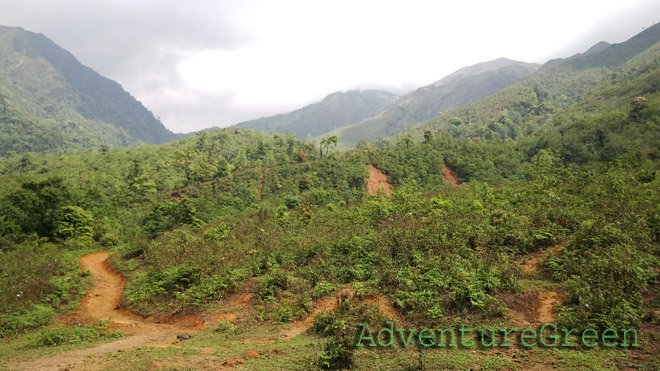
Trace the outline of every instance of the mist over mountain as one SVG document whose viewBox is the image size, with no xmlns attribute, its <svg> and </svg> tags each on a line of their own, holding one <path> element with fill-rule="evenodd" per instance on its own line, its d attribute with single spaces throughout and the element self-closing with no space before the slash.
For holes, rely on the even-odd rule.
<svg viewBox="0 0 660 371">
<path fill-rule="evenodd" d="M 503 59 L 466 67 L 400 98 L 379 90 L 336 93 L 297 111 L 250 122 L 264 130 L 284 130 L 285 134 L 235 127 L 207 129 L 164 144 L 114 148 L 83 148 L 102 144 L 131 145 L 143 139 L 161 141 L 152 115 L 118 86 L 87 70 L 44 38 L 15 28 L 0 34 L 0 45 L 8 45 L 0 60 L 0 132 L 3 155 L 0 160 L 0 368 L 36 371 L 66 364 L 67 369 L 139 369 L 158 366 L 197 369 L 242 366 L 252 369 L 466 369 L 494 367 L 510 369 L 660 369 L 658 311 L 660 296 L 660 38 L 658 25 L 620 44 L 598 43 L 584 52 L 541 67 Z M 345 143 L 364 137 L 357 147 L 342 151 L 332 133 Z M 294 129 L 300 137 L 319 133 L 320 143 L 295 138 Z M 564 345 L 544 343 L 564 332 Z M 35 148 L 67 150 L 18 154 Z M 533 328 L 549 330 L 547 336 L 531 334 Z M 354 125 L 338 126 L 377 112 Z M 382 330 L 390 332 L 389 344 L 383 344 Z M 424 335 L 432 323 L 438 336 Z M 385 351 L 394 341 L 401 345 L 393 352 Z M 506 346 L 506 356 L 492 349 Z"/>
</svg>

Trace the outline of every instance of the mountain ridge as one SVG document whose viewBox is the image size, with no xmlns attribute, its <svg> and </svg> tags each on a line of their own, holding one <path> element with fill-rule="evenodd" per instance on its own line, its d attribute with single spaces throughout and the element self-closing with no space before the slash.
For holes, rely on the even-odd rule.
<svg viewBox="0 0 660 371">
<path fill-rule="evenodd" d="M 340 148 L 348 148 L 354 146 L 360 142 L 374 140 L 380 136 L 392 136 L 410 129 L 416 125 L 433 118 L 442 112 L 486 97 L 531 74 L 538 69 L 538 65 L 503 58 L 499 58 L 494 60 L 464 67 L 428 85 L 416 89 L 404 95 L 391 104 L 386 110 L 357 123 L 334 130 L 326 135 L 338 135 Z"/>
<path fill-rule="evenodd" d="M 562 60 L 549 61 L 534 74 L 484 99 L 444 113 L 412 130 L 412 134 L 420 139 L 426 130 L 447 132 L 455 138 L 486 139 L 514 139 L 519 136 L 528 136 L 538 131 L 544 132 L 566 123 L 552 120 L 556 113 L 577 106 L 590 106 L 606 99 L 605 93 L 617 85 L 622 78 L 633 80 L 656 69 L 660 54 L 660 25 L 655 25 L 619 44 L 597 43 L 585 52 Z M 636 96 L 651 94 L 658 90 L 652 85 L 653 75 L 639 81 L 645 85 L 652 84 L 647 89 L 632 85 L 627 88 L 627 98 L 632 100 Z"/>
<path fill-rule="evenodd" d="M 105 144 L 124 146 L 141 142 L 160 144 L 180 137 L 171 132 L 147 109 L 120 85 L 79 62 L 73 55 L 43 35 L 15 27 L 0 26 L 0 81 L 0 94 L 4 114 L 0 118 L 0 125 L 8 132 L 34 131 L 34 136 L 28 139 L 7 137 L 0 138 L 0 154 L 10 151 L 38 151 L 58 148 L 83 147 Z M 66 132 L 67 136 L 57 136 L 57 130 Z"/>
<path fill-rule="evenodd" d="M 335 92 L 328 95 L 322 100 L 305 106 L 299 109 L 289 112 L 239 123 L 235 126 L 258 130 L 283 133 L 291 132 L 301 139 L 308 139 L 332 130 L 338 127 L 353 123 L 377 113 L 397 96 L 392 93 L 380 90 L 354 90 L 343 92 Z"/>
</svg>

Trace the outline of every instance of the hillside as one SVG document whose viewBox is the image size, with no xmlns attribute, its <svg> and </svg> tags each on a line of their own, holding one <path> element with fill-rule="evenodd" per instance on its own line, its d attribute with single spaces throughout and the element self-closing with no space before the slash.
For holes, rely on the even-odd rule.
<svg viewBox="0 0 660 371">
<path fill-rule="evenodd" d="M 337 92 L 329 95 L 319 102 L 314 103 L 292 112 L 239 123 L 235 126 L 268 132 L 291 133 L 302 139 L 308 139 L 346 125 L 354 123 L 378 113 L 395 98 L 394 94 L 388 92 L 376 90 L 355 90 L 346 92 Z"/>
<path fill-rule="evenodd" d="M 177 137 L 163 126 L 143 105 L 128 93 L 117 83 L 101 76 L 96 72 L 80 63 L 75 57 L 44 36 L 20 29 L 0 26 L 0 148 L 0 157 L 10 152 L 40 151 L 56 149 L 89 147 L 104 144 L 115 146 L 133 145 L 140 142 L 157 144 L 172 140 Z"/>
<path fill-rule="evenodd" d="M 492 94 L 531 74 L 538 69 L 537 65 L 514 61 L 503 58 L 463 68 L 434 83 L 417 89 L 396 100 L 384 110 L 373 116 L 351 125 L 343 127 L 323 136 L 332 135 L 337 135 L 339 146 L 343 148 L 350 148 L 362 141 L 371 141 L 381 136 L 391 136 L 403 132 L 420 123 L 433 118 L 442 112 L 479 100 Z"/>
<path fill-rule="evenodd" d="M 442 114 L 415 129 L 414 134 L 420 139 L 426 130 L 448 132 L 455 138 L 465 137 L 474 139 L 513 138 L 529 135 L 575 122 L 557 121 L 558 113 L 571 107 L 573 111 L 585 113 L 600 112 L 603 99 L 607 99 L 620 114 L 626 114 L 631 108 L 631 102 L 634 97 L 655 94 L 658 79 L 656 70 L 660 56 L 660 25 L 654 25 L 625 42 L 617 44 L 598 43 L 587 52 L 562 60 L 550 61 L 534 74 L 487 98 Z M 607 90 L 627 84 L 622 96 L 615 96 Z"/>
</svg>

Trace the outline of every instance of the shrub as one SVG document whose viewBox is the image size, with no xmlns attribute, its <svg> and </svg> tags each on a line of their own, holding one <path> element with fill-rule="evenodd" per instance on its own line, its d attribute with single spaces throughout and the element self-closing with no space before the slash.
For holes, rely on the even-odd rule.
<svg viewBox="0 0 660 371">
<path fill-rule="evenodd" d="M 591 327 L 600 329 L 611 328 L 621 328 L 639 324 L 641 316 L 642 294 L 646 291 L 648 284 L 656 275 L 653 266 L 657 263 L 657 259 L 650 255 L 637 249 L 631 239 L 622 230 L 610 224 L 601 224 L 593 220 L 584 221 L 573 241 L 567 244 L 560 256 L 551 256 L 547 259 L 546 266 L 556 280 L 568 280 L 570 286 L 569 299 L 559 316 L 559 322 L 569 326 L 579 328 Z"/>
<path fill-rule="evenodd" d="M 51 322 L 54 316 L 55 312 L 53 308 L 47 306 L 35 304 L 30 307 L 21 313 L 1 315 L 0 318 L 0 337 L 4 337 L 8 335 L 17 333 L 45 325 Z"/>
</svg>

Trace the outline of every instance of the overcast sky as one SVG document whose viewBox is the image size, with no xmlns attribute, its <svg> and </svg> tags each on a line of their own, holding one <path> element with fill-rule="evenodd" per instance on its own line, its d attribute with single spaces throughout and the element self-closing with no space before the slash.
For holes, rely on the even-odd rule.
<svg viewBox="0 0 660 371">
<path fill-rule="evenodd" d="M 294 110 L 336 91 L 376 88 L 402 93 L 433 82 L 462 67 L 502 57 L 529 62 L 542 63 L 551 58 L 571 56 L 602 40 L 613 43 L 625 41 L 660 19 L 660 2 L 656 0 L 556 0 L 552 1 L 514 0 L 487 1 L 347 0 L 262 0 L 240 1 L 123 0 L 109 1 L 73 0 L 0 0 L 0 24 L 20 27 L 45 35 L 75 55 L 81 62 L 120 84 L 155 114 L 173 132 L 187 132 L 213 126 L 228 126 L 242 121 Z"/>
</svg>

